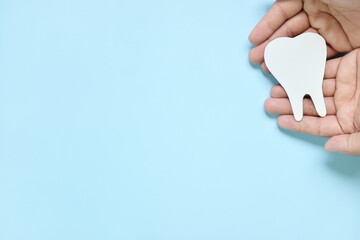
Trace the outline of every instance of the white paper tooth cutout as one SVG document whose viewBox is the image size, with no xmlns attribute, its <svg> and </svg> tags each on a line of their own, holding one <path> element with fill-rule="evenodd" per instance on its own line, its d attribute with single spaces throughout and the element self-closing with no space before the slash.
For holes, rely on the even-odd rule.
<svg viewBox="0 0 360 240">
<path fill-rule="evenodd" d="M 294 38 L 288 38 L 286 37 L 278 38 L 270 42 L 266 47 L 264 56 L 266 65 L 270 71 L 283 87 L 288 95 L 295 118 L 299 122 L 303 117 L 303 99 L 306 94 L 309 94 L 315 106 L 317 113 L 322 117 L 326 116 L 326 108 L 323 95 L 322 86 L 325 68 L 327 52 L 326 43 L 323 37 L 318 34 L 312 33 L 304 33 Z"/>
</svg>

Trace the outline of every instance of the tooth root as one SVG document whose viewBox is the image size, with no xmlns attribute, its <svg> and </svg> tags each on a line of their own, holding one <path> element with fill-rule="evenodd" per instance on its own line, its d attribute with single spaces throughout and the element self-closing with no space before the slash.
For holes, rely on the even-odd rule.
<svg viewBox="0 0 360 240">
<path fill-rule="evenodd" d="M 289 98 L 292 109 L 294 116 L 295 120 L 300 122 L 303 117 L 303 95 L 299 95 L 297 94 L 293 95 L 289 94 Z"/>
<path fill-rule="evenodd" d="M 315 93 L 311 94 L 310 95 L 312 100 L 314 104 L 316 110 L 319 115 L 319 116 L 324 117 L 326 116 L 327 112 L 325 103 L 322 90 L 319 91 Z"/>
</svg>

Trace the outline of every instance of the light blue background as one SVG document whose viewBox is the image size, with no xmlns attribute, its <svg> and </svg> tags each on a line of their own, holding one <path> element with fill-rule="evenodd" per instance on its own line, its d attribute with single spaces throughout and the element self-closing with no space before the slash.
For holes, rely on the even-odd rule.
<svg viewBox="0 0 360 240">
<path fill-rule="evenodd" d="M 166 240 L 231 240 L 236 239 L 259 240 L 320 240 L 360 240 L 360 159 L 323 152 L 323 139 L 282 131 L 277 126 L 274 116 L 268 116 L 263 109 L 263 100 L 268 97 L 273 81 L 248 62 L 247 55 L 250 45 L 247 40 L 248 33 L 270 6 L 271 1 L 257 0 L 250 1 L 228 0 L 223 1 L 187 0 L 178 1 L 64 0 L 0 0 L 0 240 L 77 240 L 81 239 Z"/>
</svg>

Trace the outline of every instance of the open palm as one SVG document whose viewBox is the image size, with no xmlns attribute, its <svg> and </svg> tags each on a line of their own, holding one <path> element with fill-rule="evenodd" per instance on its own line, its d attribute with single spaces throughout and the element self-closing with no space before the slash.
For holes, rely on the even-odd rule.
<svg viewBox="0 0 360 240">
<path fill-rule="evenodd" d="M 325 77 L 323 84 L 323 89 L 327 111 L 327 116 L 323 118 L 318 117 L 313 102 L 308 98 L 304 98 L 304 116 L 301 122 L 297 122 L 292 115 L 291 107 L 285 91 L 280 85 L 275 85 L 271 90 L 271 98 L 267 99 L 265 103 L 265 109 L 270 113 L 275 114 L 279 114 L 278 123 L 280 127 L 291 130 L 324 137 L 332 137 L 326 144 L 325 148 L 329 151 L 333 151 L 345 153 L 351 155 L 360 155 L 360 106 L 359 102 L 360 98 L 360 50 L 355 50 L 341 58 L 334 59 L 327 61 Z"/>
<path fill-rule="evenodd" d="M 340 152 L 352 155 L 360 155 L 360 107 L 359 103 L 360 95 L 360 50 L 357 50 L 360 46 L 360 1 L 356 0 L 278 0 L 250 34 L 249 39 L 255 46 L 249 53 L 250 60 L 256 64 L 261 64 L 264 71 L 269 72 L 264 62 L 264 51 L 267 44 L 272 40 L 279 37 L 294 37 L 305 32 L 317 32 L 325 38 L 328 50 L 328 57 L 332 57 L 338 53 L 350 52 L 343 57 L 327 61 L 323 88 L 328 115 L 323 118 L 318 117 L 313 104 L 309 98 L 304 98 L 304 119 L 300 122 L 296 122 L 293 117 L 291 107 L 285 91 L 280 85 L 275 85 L 271 91 L 271 98 L 265 102 L 265 108 L 269 113 L 280 114 L 277 124 L 286 129 L 326 137 L 331 137 L 325 146 L 326 150 Z"/>
</svg>

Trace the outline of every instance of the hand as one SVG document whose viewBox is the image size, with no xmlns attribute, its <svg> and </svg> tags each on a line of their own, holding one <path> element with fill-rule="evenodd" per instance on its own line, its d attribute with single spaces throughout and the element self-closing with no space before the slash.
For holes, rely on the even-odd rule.
<svg viewBox="0 0 360 240">
<path fill-rule="evenodd" d="M 285 91 L 280 85 L 275 85 L 271 90 L 271 94 L 272 98 L 267 99 L 265 103 L 265 108 L 269 113 L 276 114 L 280 114 L 278 121 L 279 126 L 286 129 L 323 137 L 331 137 L 325 145 L 327 151 L 344 153 L 349 155 L 360 156 L 360 49 L 351 52 L 343 57 L 327 61 L 325 73 L 325 79 L 323 83 L 323 89 L 327 111 L 328 115 L 324 118 L 318 117 L 314 106 L 310 98 L 304 98 L 304 116 L 301 122 L 297 122 L 292 115 L 291 107 Z"/>
<path fill-rule="evenodd" d="M 291 107 L 285 91 L 280 85 L 275 85 L 271 90 L 271 98 L 265 102 L 265 108 L 270 113 L 279 114 L 278 123 L 280 127 L 291 130 L 324 137 L 330 137 L 325 146 L 326 151 L 339 152 L 351 155 L 360 155 L 360 50 L 354 50 L 360 47 L 360 1 L 356 0 L 278 0 L 250 34 L 249 39 L 255 46 L 249 53 L 250 60 L 255 64 L 261 64 L 264 71 L 269 72 L 264 62 L 264 51 L 267 44 L 272 40 L 279 37 L 294 37 L 305 32 L 316 32 L 323 36 L 327 43 L 328 51 L 328 58 L 342 52 L 351 52 L 341 58 L 334 59 L 327 62 L 323 87 L 328 115 L 323 118 L 318 117 L 313 104 L 309 98 L 304 98 L 304 119 L 300 122 L 296 122 L 293 117 Z"/>
<path fill-rule="evenodd" d="M 248 40 L 256 46 L 250 51 L 249 55 L 251 62 L 255 64 L 261 64 L 264 71 L 269 72 L 264 63 L 264 49 L 270 40 L 280 37 L 293 37 L 305 32 L 317 32 L 325 38 L 328 48 L 328 57 L 331 57 L 341 52 L 348 52 L 360 47 L 360 0 L 277 0 L 269 11 L 257 25 L 251 33 Z"/>
</svg>

